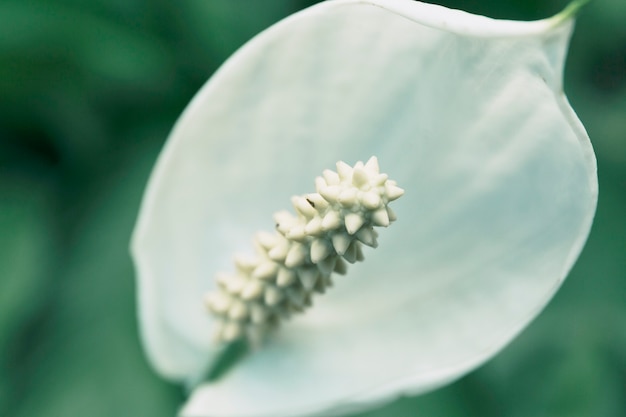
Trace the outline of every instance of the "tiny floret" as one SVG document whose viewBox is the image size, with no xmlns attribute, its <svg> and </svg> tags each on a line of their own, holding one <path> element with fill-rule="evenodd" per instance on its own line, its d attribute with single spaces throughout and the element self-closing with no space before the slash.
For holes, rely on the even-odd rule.
<svg viewBox="0 0 626 417">
<path fill-rule="evenodd" d="M 315 181 L 316 193 L 292 197 L 291 201 L 297 215 L 284 210 L 275 214 L 276 232 L 258 232 L 252 240 L 257 254 L 253 259 L 241 257 L 235 259 L 236 272 L 232 274 L 217 274 L 217 289 L 205 296 L 205 304 L 218 321 L 213 338 L 221 344 L 244 338 L 256 345 L 283 320 L 311 306 L 313 293 L 323 294 L 332 284 L 331 273 L 343 275 L 347 272 L 347 264 L 364 260 L 362 244 L 376 249 L 378 234 L 374 227 L 386 227 L 397 218 L 387 204 L 403 195 L 404 191 L 385 175 L 380 173 L 377 158 L 372 156 L 365 164 L 359 161 L 353 167 L 341 161 L 336 164 L 337 171 L 326 170 Z"/>
</svg>

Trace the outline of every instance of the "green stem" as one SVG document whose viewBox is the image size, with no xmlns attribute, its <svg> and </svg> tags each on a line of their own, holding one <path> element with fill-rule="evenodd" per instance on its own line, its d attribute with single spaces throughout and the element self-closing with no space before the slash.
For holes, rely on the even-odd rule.
<svg viewBox="0 0 626 417">
<path fill-rule="evenodd" d="M 208 366 L 198 377 L 187 381 L 186 385 L 186 389 L 189 394 L 198 386 L 204 383 L 210 383 L 215 382 L 221 378 L 232 368 L 239 362 L 245 358 L 250 349 L 248 342 L 244 339 L 240 339 L 224 345 L 217 354 L 214 360 Z"/>
<path fill-rule="evenodd" d="M 223 376 L 235 365 L 246 356 L 250 349 L 246 339 L 239 339 L 224 346 L 224 347 L 210 366 L 206 373 L 202 382 L 214 382 Z"/>
<path fill-rule="evenodd" d="M 561 12 L 554 16 L 554 19 L 559 23 L 560 23 L 573 17 L 578 14 L 579 10 L 590 2 L 592 0 L 574 0 L 565 7 Z"/>
</svg>

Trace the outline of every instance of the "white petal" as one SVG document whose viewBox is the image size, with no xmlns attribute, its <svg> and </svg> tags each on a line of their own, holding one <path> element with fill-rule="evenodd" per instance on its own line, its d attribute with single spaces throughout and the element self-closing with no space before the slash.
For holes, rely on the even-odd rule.
<svg viewBox="0 0 626 417">
<path fill-rule="evenodd" d="M 214 272 L 227 269 L 232 253 L 245 249 L 255 231 L 272 228 L 272 213 L 289 205 L 291 195 L 312 192 L 314 177 L 340 159 L 352 163 L 376 155 L 382 167 L 406 192 L 394 205 L 399 221 L 379 235 L 380 248 L 367 253 L 367 261 L 350 266 L 348 275 L 337 278 L 335 288 L 314 302 L 317 306 L 280 329 L 275 338 L 217 383 L 197 389 L 184 411 L 184 416 L 295 416 L 359 406 L 407 392 L 421 392 L 455 379 L 487 360 L 526 326 L 556 291 L 581 250 L 591 224 L 597 197 L 596 163 L 586 133 L 561 92 L 561 73 L 572 22 L 551 20 L 527 23 L 498 21 L 426 4 L 397 0 L 335 0 L 299 13 L 259 35 L 230 59 L 205 86 L 181 117 L 151 178 L 132 245 L 139 276 L 140 314 L 144 343 L 157 370 L 174 379 L 194 376 L 211 353 L 210 336 L 213 325 L 202 305 L 202 294 L 213 286 Z"/>
</svg>

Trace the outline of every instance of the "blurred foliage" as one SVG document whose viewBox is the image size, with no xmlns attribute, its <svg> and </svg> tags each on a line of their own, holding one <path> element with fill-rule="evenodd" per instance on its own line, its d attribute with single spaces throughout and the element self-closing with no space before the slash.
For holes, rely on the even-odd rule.
<svg viewBox="0 0 626 417">
<path fill-rule="evenodd" d="M 184 399 L 181 389 L 163 382 L 149 369 L 140 346 L 135 318 L 134 277 L 127 247 L 145 182 L 159 150 L 178 115 L 205 80 L 242 43 L 277 20 L 315 2 L 302 0 L 90 0 L 0 0 L 0 271 L 0 415 L 23 417 L 46 416 L 172 416 Z M 626 416 L 626 24 L 625 0 L 597 0 L 582 11 L 573 39 L 565 77 L 567 94 L 589 132 L 597 152 L 601 191 L 598 213 L 589 242 L 566 284 L 539 319 L 496 359 L 454 384 L 425 396 L 406 398 L 359 416 L 521 416 Z M 494 17 L 514 19 L 532 19 L 550 16 L 565 7 L 565 1 L 448 0 L 441 4 Z"/>
</svg>

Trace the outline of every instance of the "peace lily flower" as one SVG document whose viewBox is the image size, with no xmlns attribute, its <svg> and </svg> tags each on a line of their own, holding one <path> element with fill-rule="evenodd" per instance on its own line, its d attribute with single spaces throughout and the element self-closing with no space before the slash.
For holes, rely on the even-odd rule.
<svg viewBox="0 0 626 417">
<path fill-rule="evenodd" d="M 573 22 L 571 8 L 552 18 L 533 22 L 496 20 L 408 0 L 332 0 L 299 12 L 258 35 L 227 61 L 197 95 L 177 123 L 149 181 L 132 244 L 138 275 L 139 313 L 144 344 L 153 367 L 166 378 L 182 382 L 195 381 L 223 348 L 210 339 L 218 321 L 206 311 L 203 296 L 216 288 L 215 273 L 232 270 L 232 255 L 250 248 L 250 239 L 257 231 L 272 229 L 272 213 L 285 209 L 291 196 L 310 192 L 315 177 L 341 159 L 352 164 L 376 154 L 382 167 L 406 192 L 393 206 L 399 220 L 380 235 L 378 249 L 368 251 L 365 262 L 354 264 L 310 310 L 286 323 L 259 348 L 217 381 L 198 385 L 180 414 L 184 416 L 276 417 L 342 413 L 386 401 L 404 393 L 415 394 L 431 390 L 457 379 L 495 355 L 539 313 L 563 281 L 582 248 L 591 226 L 597 199 L 596 163 L 588 137 L 562 92 L 562 69 Z"/>
</svg>

